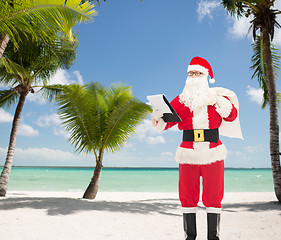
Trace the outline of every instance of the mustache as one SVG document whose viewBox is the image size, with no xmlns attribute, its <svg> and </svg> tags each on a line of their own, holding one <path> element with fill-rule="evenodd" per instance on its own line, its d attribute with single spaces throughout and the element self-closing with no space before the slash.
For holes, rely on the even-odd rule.
<svg viewBox="0 0 281 240">
<path fill-rule="evenodd" d="M 196 83 L 202 81 L 207 81 L 207 79 L 208 81 L 207 76 L 196 77 L 192 77 L 188 76 L 186 80 L 186 82 L 192 82 Z"/>
</svg>

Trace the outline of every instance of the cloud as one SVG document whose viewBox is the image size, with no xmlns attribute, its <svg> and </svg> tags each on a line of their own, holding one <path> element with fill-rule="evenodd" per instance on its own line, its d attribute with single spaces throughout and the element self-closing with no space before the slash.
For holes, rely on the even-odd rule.
<svg viewBox="0 0 281 240">
<path fill-rule="evenodd" d="M 0 109 L 0 122 L 12 122 L 13 119 L 13 115 L 7 112 L 1 108 Z"/>
<path fill-rule="evenodd" d="M 173 156 L 173 153 L 169 152 L 162 152 L 161 155 L 164 156 Z"/>
<path fill-rule="evenodd" d="M 20 124 L 18 130 L 18 135 L 28 136 L 33 137 L 33 136 L 37 136 L 39 135 L 39 131 L 34 129 L 30 126 L 25 124 Z"/>
<path fill-rule="evenodd" d="M 29 93 L 26 98 L 29 102 L 33 102 L 38 104 L 41 105 L 46 104 L 49 102 L 44 98 L 42 98 L 38 92 L 39 89 L 35 89 L 37 88 L 34 89 L 35 93 Z"/>
<path fill-rule="evenodd" d="M 236 39 L 242 39 L 247 37 L 251 38 L 252 36 L 251 31 L 250 33 L 249 30 L 250 26 L 250 22 L 252 19 L 251 17 L 247 18 L 246 17 L 242 17 L 238 19 L 235 17 L 229 17 L 231 23 L 231 27 L 228 30 L 229 35 L 233 38 Z M 249 35 L 248 34 L 249 31 Z"/>
<path fill-rule="evenodd" d="M 269 145 L 267 144 L 258 144 L 254 145 L 250 145 L 242 147 L 242 146 L 239 147 L 235 150 L 230 148 L 229 150 L 228 148 L 228 157 L 226 158 L 225 165 L 226 167 L 230 167 L 239 168 L 242 166 L 246 168 L 262 168 L 266 167 L 266 168 L 270 167 L 269 150 Z M 269 161 L 264 161 L 264 159 L 266 159 Z M 232 147 L 235 148 L 235 146 Z"/>
<path fill-rule="evenodd" d="M 47 127 L 55 125 L 60 125 L 61 123 L 61 122 L 60 118 L 58 114 L 50 114 L 52 115 L 44 114 L 46 115 L 42 115 L 38 118 L 37 123 L 37 125 L 41 127 Z"/>
<path fill-rule="evenodd" d="M 74 70 L 76 71 L 73 71 L 73 75 L 76 76 L 77 80 L 80 85 L 83 85 L 84 84 L 82 76 L 78 70 Z"/>
<path fill-rule="evenodd" d="M 17 154 L 21 155 L 34 156 L 39 158 L 37 159 L 43 158 L 48 159 L 53 158 L 58 159 L 62 161 L 69 160 L 75 157 L 75 155 L 69 152 L 66 152 L 58 149 L 42 148 L 31 148 L 25 149 L 17 148 L 16 150 Z"/>
<path fill-rule="evenodd" d="M 211 1 L 207 1 L 201 0 L 198 4 L 197 12 L 198 14 L 198 18 L 200 22 L 204 17 L 210 17 L 208 18 L 212 19 L 212 14 L 215 9 L 220 6 L 220 1 L 215 0 Z"/>
<path fill-rule="evenodd" d="M 274 43 L 275 44 L 279 47 L 281 47 L 281 28 L 275 28 Z M 281 7 L 281 1 L 275 1 L 274 5 L 274 9 L 279 9 L 280 11 Z M 279 24 L 281 24 L 281 14 L 278 14 L 277 17 L 277 19 L 276 19 Z"/>
<path fill-rule="evenodd" d="M 68 133 L 63 127 L 54 127 L 53 130 L 54 135 L 58 136 L 62 136 L 66 139 L 69 139 L 70 135 L 71 135 L 69 131 Z"/>
<path fill-rule="evenodd" d="M 153 136 L 149 136 L 146 138 L 146 142 L 149 144 L 152 144 L 165 143 L 165 139 L 161 136 L 151 137 Z"/>
<path fill-rule="evenodd" d="M 36 122 L 38 126 L 45 128 L 46 127 L 52 127 L 52 128 L 54 135 L 58 136 L 62 136 L 66 139 L 68 139 L 70 137 L 70 133 L 65 130 L 62 125 L 62 122 L 58 114 L 53 114 L 49 115 L 47 114 L 43 114 L 45 115 L 41 115 Z"/>
<path fill-rule="evenodd" d="M 124 148 L 131 149 L 137 150 L 135 148 L 135 144 L 130 142 L 131 143 L 126 142 L 124 146 Z"/>
<path fill-rule="evenodd" d="M 257 89 L 250 86 L 247 86 L 247 88 L 246 92 L 249 97 L 250 95 L 250 100 L 259 104 L 260 105 L 262 105 L 263 101 L 263 90 L 260 88 Z"/>
<path fill-rule="evenodd" d="M 258 145 L 248 146 L 246 147 L 246 151 L 250 153 L 264 152 L 263 151 L 265 150 L 263 145 L 259 144 Z"/>
<path fill-rule="evenodd" d="M 145 119 L 142 124 L 140 124 L 137 128 L 136 132 L 136 136 L 140 141 L 144 141 L 148 144 L 152 144 L 165 143 L 165 139 L 161 136 L 159 136 L 160 133 L 158 132 L 152 127 L 151 120 L 147 119 Z"/>
<path fill-rule="evenodd" d="M 275 32 L 274 38 L 273 42 L 276 46 L 281 47 L 281 29 L 276 29 Z M 280 23 L 281 21 L 281 20 L 279 21 Z"/>
<path fill-rule="evenodd" d="M 248 18 L 244 17 L 242 17 L 238 19 L 235 17 L 228 16 L 228 18 L 231 24 L 231 26 L 228 30 L 229 35 L 233 38 L 236 39 L 242 39 L 247 37 L 252 39 L 252 29 L 249 31 L 251 25 L 250 22 L 252 21 L 253 17 L 250 15 Z M 275 31 L 273 43 L 280 47 L 281 45 L 281 29 L 275 27 Z M 276 1 L 275 4 L 274 9 L 281 9 L 281 1 Z M 281 16 L 279 13 L 277 16 L 277 22 L 281 23 Z"/>
<path fill-rule="evenodd" d="M 146 119 L 137 127 L 136 132 L 136 134 L 139 139 L 143 139 L 146 138 L 147 134 L 151 134 L 149 133 L 154 132 L 154 130 L 151 124 L 151 121 L 147 119 Z"/>
<path fill-rule="evenodd" d="M 52 78 L 48 81 L 48 85 L 59 84 L 66 85 L 73 84 L 77 83 L 82 85 L 84 84 L 82 76 L 78 70 L 76 70 L 72 72 L 67 72 L 67 71 L 63 69 L 59 69 Z M 32 102 L 34 102 L 42 105 L 48 103 L 48 101 L 47 101 L 40 96 L 40 94 L 36 94 L 38 90 L 37 89 L 33 89 L 35 90 L 35 94 L 29 94 L 27 95 L 27 99 Z"/>
<path fill-rule="evenodd" d="M 57 161 L 57 163 L 61 162 L 62 161 L 69 161 L 77 158 L 77 156 L 72 153 L 66 151 L 58 150 L 60 149 L 40 148 L 29 148 L 25 149 L 21 148 L 16 148 L 15 151 L 15 159 L 25 160 L 25 159 L 29 160 L 29 159 L 42 162 L 47 161 L 47 162 L 52 161 Z M 0 153 L 2 153 L 2 154 L 7 152 L 7 149 L 3 148 L 0 147 Z"/>
<path fill-rule="evenodd" d="M 49 84 L 61 84 L 66 85 L 78 83 L 78 84 L 84 84 L 82 76 L 78 70 L 73 71 L 72 73 L 67 71 L 63 69 L 59 69 L 54 76 L 50 79 Z M 73 77 L 74 75 L 74 79 Z"/>
</svg>

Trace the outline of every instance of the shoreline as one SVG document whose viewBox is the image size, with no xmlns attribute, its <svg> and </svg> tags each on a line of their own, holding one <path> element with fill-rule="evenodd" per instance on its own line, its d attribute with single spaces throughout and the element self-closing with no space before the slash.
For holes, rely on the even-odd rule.
<svg viewBox="0 0 281 240">
<path fill-rule="evenodd" d="M 96 199 L 92 200 L 81 199 L 84 192 L 17 191 L 9 191 L 6 198 L 0 198 L 0 234 L 3 238 L 14 240 L 27 239 L 31 240 L 36 239 L 45 240 L 68 239 L 127 240 L 131 239 L 142 240 L 153 240 L 157 239 L 170 240 L 183 239 L 182 215 L 177 192 L 98 192 Z M 280 239 L 281 231 L 280 225 L 281 221 L 281 205 L 277 201 L 274 192 L 226 192 L 222 205 L 221 238 L 226 240 L 243 239 L 247 240 L 266 239 L 275 240 Z M 197 215 L 197 224 L 198 240 L 206 239 L 206 211 L 200 200 Z"/>
<path fill-rule="evenodd" d="M 63 168 L 76 169 L 74 168 L 83 169 L 95 169 L 95 167 L 93 166 L 12 166 L 12 168 L 59 168 L 59 169 Z M 178 167 L 103 167 L 103 169 L 126 169 L 130 170 L 130 169 L 134 170 L 143 169 L 154 170 L 152 169 L 158 170 L 156 169 L 165 170 L 178 170 Z M 263 167 L 265 168 L 253 168 L 255 167 L 249 168 L 241 168 L 229 167 L 225 167 L 225 170 L 265 170 L 272 170 L 272 168 L 268 167 L 269 168 Z M 5 166 L 0 165 L 0 169 L 4 167 Z"/>
</svg>

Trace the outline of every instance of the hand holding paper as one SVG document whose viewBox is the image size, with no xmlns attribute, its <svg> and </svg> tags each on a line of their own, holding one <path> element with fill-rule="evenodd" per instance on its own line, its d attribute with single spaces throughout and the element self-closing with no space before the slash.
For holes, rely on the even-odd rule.
<svg viewBox="0 0 281 240">
<path fill-rule="evenodd" d="M 155 118 L 157 120 L 163 117 L 163 112 L 159 109 L 153 109 L 153 113 L 152 114 L 153 118 Z"/>
<path fill-rule="evenodd" d="M 162 95 L 152 95 L 147 97 L 147 98 L 150 102 L 153 108 L 153 117 L 156 119 L 163 118 L 164 122 L 180 122 L 181 120 L 178 115 L 170 104 L 168 100 L 166 99 L 165 95 L 161 94 Z"/>
</svg>

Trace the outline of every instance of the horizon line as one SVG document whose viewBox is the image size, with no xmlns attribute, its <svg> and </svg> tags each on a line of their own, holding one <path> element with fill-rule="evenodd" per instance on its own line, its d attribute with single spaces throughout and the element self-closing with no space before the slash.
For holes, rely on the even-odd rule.
<svg viewBox="0 0 281 240">
<path fill-rule="evenodd" d="M 94 169 L 96 167 L 92 166 L 19 166 L 13 165 L 12 168 L 90 168 Z M 178 169 L 178 167 L 103 167 L 103 169 Z M 258 168 L 252 167 L 225 167 L 225 169 L 273 169 L 269 167 L 256 167 Z M 2 168 L 5 166 L 1 165 L 0 164 L 0 168 Z"/>
</svg>

